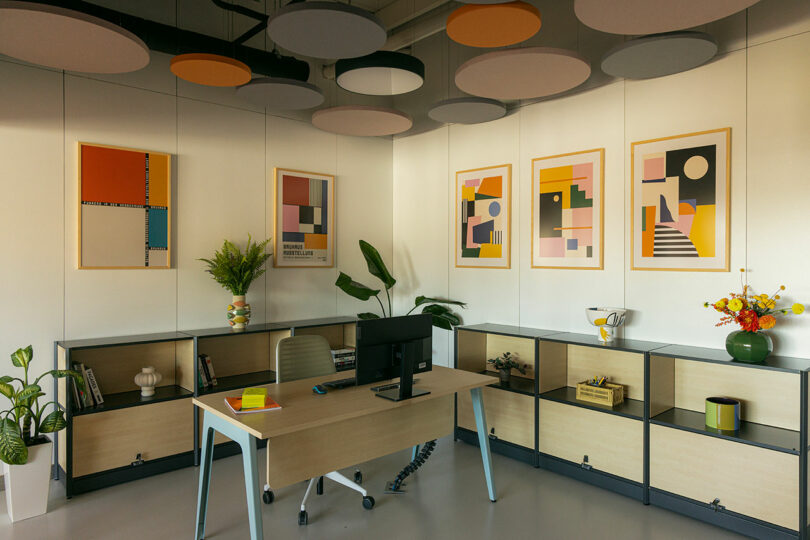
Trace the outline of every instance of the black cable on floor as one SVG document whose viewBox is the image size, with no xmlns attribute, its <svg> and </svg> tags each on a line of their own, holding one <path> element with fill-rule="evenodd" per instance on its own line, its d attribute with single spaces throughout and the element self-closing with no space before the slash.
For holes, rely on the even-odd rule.
<svg viewBox="0 0 810 540">
<path fill-rule="evenodd" d="M 398 491 L 405 478 L 414 472 L 426 462 L 430 455 L 435 449 L 437 442 L 435 439 L 430 441 L 426 442 L 420 451 L 409 464 L 404 467 L 399 473 L 391 485 L 391 491 Z"/>
</svg>

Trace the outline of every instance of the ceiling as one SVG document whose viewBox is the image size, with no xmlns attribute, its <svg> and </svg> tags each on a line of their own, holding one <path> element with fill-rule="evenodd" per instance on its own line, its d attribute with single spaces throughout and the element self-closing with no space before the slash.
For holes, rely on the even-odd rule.
<svg viewBox="0 0 810 540">
<path fill-rule="evenodd" d="M 410 53 L 425 62 L 425 85 L 413 92 L 397 96 L 368 96 L 351 93 L 338 87 L 330 70 L 334 62 L 311 58 L 300 58 L 309 62 L 311 68 L 309 82 L 319 86 L 327 96 L 322 108 L 355 104 L 388 107 L 392 106 L 409 114 L 413 119 L 413 128 L 399 136 L 405 136 L 433 129 L 441 125 L 428 117 L 427 112 L 433 103 L 445 99 L 466 96 L 453 83 L 456 68 L 472 57 L 494 50 L 468 47 L 452 42 L 443 30 L 443 23 L 449 13 L 462 4 L 440 0 L 351 0 L 351 4 L 375 13 L 383 20 L 389 32 L 388 48 Z M 609 83 L 615 79 L 601 72 L 599 66 L 602 56 L 611 48 L 625 41 L 630 37 L 603 33 L 584 26 L 574 15 L 573 0 L 525 0 L 539 9 L 542 19 L 541 30 L 530 39 L 512 47 L 529 46 L 547 46 L 574 50 L 590 61 L 592 69 L 591 77 L 579 87 L 563 95 L 580 92 Z M 139 17 L 229 41 L 234 39 L 255 25 L 255 20 L 217 7 L 211 0 L 89 0 L 94 4 Z M 745 35 L 746 13 L 742 12 L 725 19 L 697 28 L 714 36 L 718 43 L 720 54 L 740 47 L 739 38 Z M 225 0 L 231 3 L 271 16 L 282 2 L 278 0 Z M 260 32 L 244 44 L 260 50 L 271 51 L 274 46 L 266 32 Z M 282 113 L 287 117 L 310 121 L 313 110 Z M 536 99 L 505 102 L 511 112 L 523 105 L 542 100 Z M 398 48 L 413 41 L 405 49 Z"/>
</svg>

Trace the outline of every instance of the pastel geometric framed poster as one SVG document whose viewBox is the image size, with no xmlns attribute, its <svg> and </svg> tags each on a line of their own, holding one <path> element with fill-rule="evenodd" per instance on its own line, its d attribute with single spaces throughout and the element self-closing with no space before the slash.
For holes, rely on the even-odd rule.
<svg viewBox="0 0 810 540">
<path fill-rule="evenodd" d="M 274 232 L 274 267 L 316 267 L 329 268 L 334 266 L 335 216 L 335 177 L 331 175 L 278 168 L 274 168 L 274 193 L 275 209 Z"/>
<path fill-rule="evenodd" d="M 171 156 L 165 153 L 78 142 L 79 203 L 78 214 L 78 268 L 83 269 L 167 269 L 171 267 Z"/>
<path fill-rule="evenodd" d="M 511 210 L 510 204 L 511 192 L 511 164 L 489 167 L 456 172 L 455 267 L 482 268 L 510 268 Z"/>
<path fill-rule="evenodd" d="M 729 271 L 729 250 L 730 136 L 730 128 L 719 129 L 631 143 L 631 238 L 632 270 Z"/>
<path fill-rule="evenodd" d="M 536 268 L 603 269 L 604 152 L 603 148 L 532 159 L 532 240 L 531 267 Z"/>
</svg>

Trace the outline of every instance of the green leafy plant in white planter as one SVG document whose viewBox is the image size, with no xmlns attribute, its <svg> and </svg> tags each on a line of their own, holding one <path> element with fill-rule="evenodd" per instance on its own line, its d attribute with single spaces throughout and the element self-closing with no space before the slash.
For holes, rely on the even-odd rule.
<svg viewBox="0 0 810 540">
<path fill-rule="evenodd" d="M 67 427 L 63 412 L 54 400 L 41 405 L 39 399 L 45 395 L 39 383 L 45 376 L 60 378 L 71 377 L 80 388 L 84 388 L 83 378 L 78 372 L 70 370 L 53 370 L 45 372 L 31 382 L 29 378 L 29 367 L 33 357 L 33 350 L 31 345 L 11 353 L 11 362 L 15 367 L 24 369 L 23 379 L 7 375 L 0 377 L 0 393 L 11 402 L 10 408 L 0 411 L 0 461 L 5 463 L 5 486 L 8 513 L 13 522 L 46 513 L 50 483 L 53 442 L 44 434 L 57 432 Z M 53 410 L 46 414 L 50 405 Z"/>
</svg>

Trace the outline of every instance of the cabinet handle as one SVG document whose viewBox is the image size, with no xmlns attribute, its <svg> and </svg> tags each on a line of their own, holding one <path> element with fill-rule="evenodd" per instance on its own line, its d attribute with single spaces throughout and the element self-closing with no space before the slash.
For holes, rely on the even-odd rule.
<svg viewBox="0 0 810 540">
<path fill-rule="evenodd" d="M 491 428 L 490 432 L 488 436 L 490 440 L 498 440 L 498 438 L 495 434 L 495 427 Z"/>
<path fill-rule="evenodd" d="M 131 464 L 131 466 L 138 466 L 144 464 L 145 462 L 143 458 L 141 453 L 137 453 L 136 458 Z"/>
<path fill-rule="evenodd" d="M 581 467 L 586 470 L 590 470 L 593 468 L 592 465 L 588 463 L 589 460 L 588 455 L 584 455 L 583 460 L 581 464 Z"/>
<path fill-rule="evenodd" d="M 713 509 L 716 512 L 725 510 L 725 506 L 724 506 L 720 504 L 720 500 L 719 498 L 715 498 L 712 502 L 709 503 L 709 507 Z"/>
</svg>

